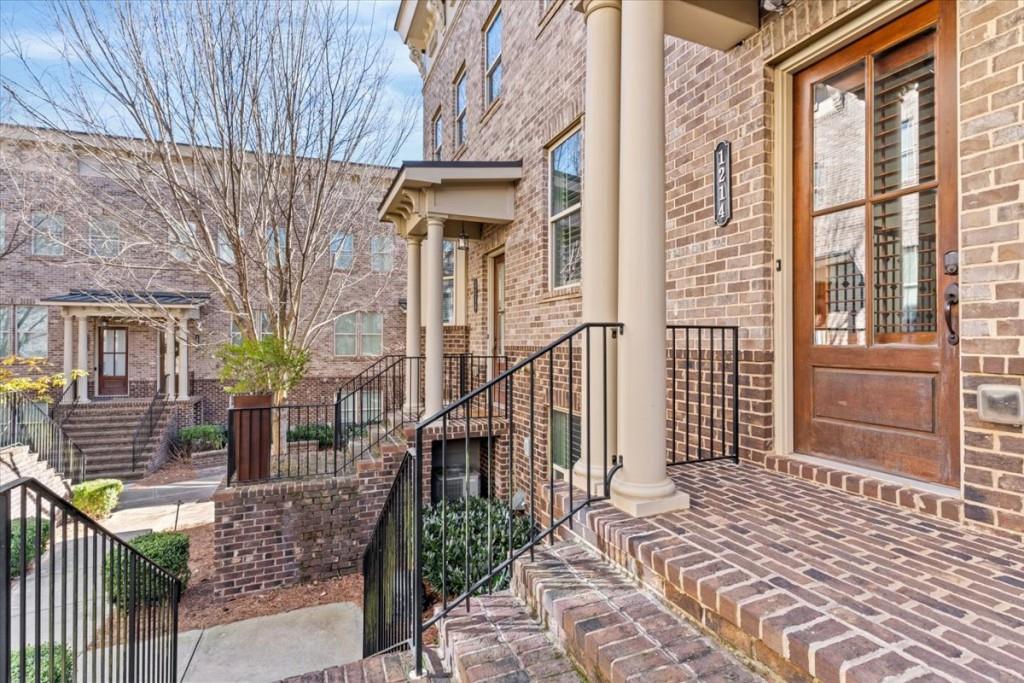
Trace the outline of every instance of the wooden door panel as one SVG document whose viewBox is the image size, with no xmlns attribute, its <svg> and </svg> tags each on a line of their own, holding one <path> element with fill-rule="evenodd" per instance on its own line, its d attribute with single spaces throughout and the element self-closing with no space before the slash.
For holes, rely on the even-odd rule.
<svg viewBox="0 0 1024 683">
<path fill-rule="evenodd" d="M 936 375 L 923 373 L 885 372 L 857 369 L 814 368 L 812 395 L 828 397 L 828 400 L 814 401 L 814 417 L 832 419 L 935 434 Z"/>
<path fill-rule="evenodd" d="M 941 440 L 930 434 L 826 419 L 816 419 L 811 422 L 806 438 L 806 446 L 800 449 L 804 453 L 841 460 L 856 465 L 876 469 L 926 481 L 948 483 L 956 479 L 943 450 Z"/>
</svg>

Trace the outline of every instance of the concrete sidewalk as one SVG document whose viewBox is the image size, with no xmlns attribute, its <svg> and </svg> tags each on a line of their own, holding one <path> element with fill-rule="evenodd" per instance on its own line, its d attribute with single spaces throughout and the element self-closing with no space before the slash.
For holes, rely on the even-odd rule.
<svg viewBox="0 0 1024 683">
<path fill-rule="evenodd" d="M 362 611 L 357 605 L 350 603 L 333 603 L 181 633 L 178 642 L 178 676 L 181 683 L 270 683 L 285 678 L 356 661 L 362 657 Z"/>
<path fill-rule="evenodd" d="M 216 467 L 198 471 L 194 479 L 149 486 L 137 484 L 126 484 L 117 509 L 103 524 L 110 530 L 120 534 L 144 531 L 165 531 L 174 529 L 176 524 L 179 529 L 213 522 L 214 505 L 211 499 L 226 475 L 226 467 Z"/>
</svg>

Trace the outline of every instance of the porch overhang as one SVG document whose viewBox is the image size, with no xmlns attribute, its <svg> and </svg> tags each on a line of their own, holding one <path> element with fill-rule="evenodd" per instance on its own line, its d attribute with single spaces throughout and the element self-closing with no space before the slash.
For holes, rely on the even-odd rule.
<svg viewBox="0 0 1024 683">
<path fill-rule="evenodd" d="M 759 28 L 759 0 L 669 0 L 665 2 L 664 25 L 666 34 L 719 50 L 725 51 L 731 49 L 748 37 L 757 32 Z"/>
<path fill-rule="evenodd" d="M 168 312 L 181 319 L 198 319 L 201 306 L 209 301 L 209 294 L 192 292 L 139 291 L 127 292 L 113 292 L 101 290 L 72 289 L 68 293 L 39 300 L 40 305 L 59 307 L 77 315 L 130 317 L 133 311 L 143 314 L 162 312 L 165 316 Z"/>
<path fill-rule="evenodd" d="M 402 237 L 422 236 L 426 235 L 426 218 L 430 216 L 443 218 L 445 227 L 445 236 L 454 238 L 463 233 L 473 239 L 479 237 L 485 225 L 510 223 L 515 217 L 514 191 L 516 182 L 522 177 L 522 161 L 483 162 L 477 161 L 436 162 L 424 161 L 403 164 L 378 208 L 379 220 L 393 223 Z"/>
</svg>

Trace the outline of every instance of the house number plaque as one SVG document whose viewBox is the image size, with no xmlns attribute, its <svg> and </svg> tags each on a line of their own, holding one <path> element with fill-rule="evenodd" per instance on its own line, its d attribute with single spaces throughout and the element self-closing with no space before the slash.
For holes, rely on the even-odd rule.
<svg viewBox="0 0 1024 683">
<path fill-rule="evenodd" d="M 725 226 L 730 221 L 732 212 L 731 181 L 731 144 L 727 141 L 722 141 L 717 144 L 714 154 L 714 223 L 719 226 Z"/>
</svg>

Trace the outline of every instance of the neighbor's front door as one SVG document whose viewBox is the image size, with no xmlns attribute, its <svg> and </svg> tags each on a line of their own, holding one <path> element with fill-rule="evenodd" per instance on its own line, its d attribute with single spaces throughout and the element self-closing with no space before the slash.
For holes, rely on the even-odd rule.
<svg viewBox="0 0 1024 683">
<path fill-rule="evenodd" d="M 128 394 L 127 359 L 127 329 L 122 327 L 100 327 L 100 350 L 98 384 L 98 394 L 110 396 Z"/>
<path fill-rule="evenodd" d="M 794 353 L 795 447 L 798 452 L 830 457 L 919 479 L 951 485 L 959 483 L 958 356 L 950 332 L 956 328 L 954 304 L 946 312 L 945 295 L 956 290 L 955 268 L 944 265 L 956 257 L 956 109 L 955 4 L 932 1 L 803 71 L 794 78 Z"/>
</svg>

